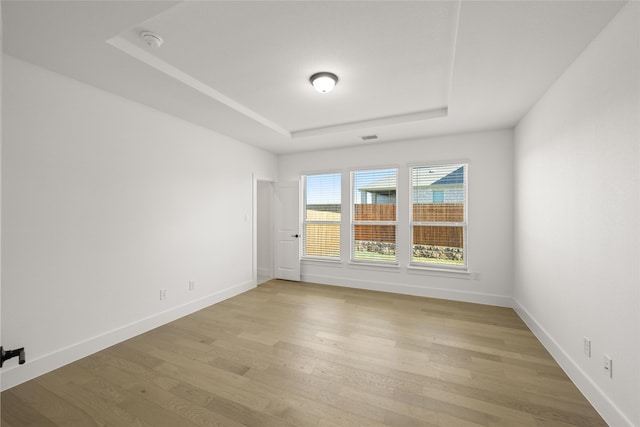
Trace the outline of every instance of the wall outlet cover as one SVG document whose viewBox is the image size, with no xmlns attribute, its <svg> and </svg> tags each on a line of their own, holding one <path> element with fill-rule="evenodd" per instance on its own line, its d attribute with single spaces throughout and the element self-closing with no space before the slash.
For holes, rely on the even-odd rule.
<svg viewBox="0 0 640 427">
<path fill-rule="evenodd" d="M 583 339 L 583 350 L 584 354 L 588 357 L 591 357 L 591 341 L 589 338 L 585 337 Z"/>
<path fill-rule="evenodd" d="M 613 374 L 612 369 L 612 361 L 611 357 L 604 353 L 603 358 L 603 369 L 607 372 L 609 376 L 611 379 Z"/>
</svg>

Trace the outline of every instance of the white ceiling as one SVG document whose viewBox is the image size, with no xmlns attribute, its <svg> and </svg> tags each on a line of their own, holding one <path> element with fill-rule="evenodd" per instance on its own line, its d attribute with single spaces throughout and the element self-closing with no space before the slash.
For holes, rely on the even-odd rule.
<svg viewBox="0 0 640 427">
<path fill-rule="evenodd" d="M 363 144 L 362 136 L 377 134 L 377 142 L 514 126 L 625 3 L 614 1 L 297 1 L 2 1 L 3 51 L 14 56 L 128 98 L 275 153 L 284 153 Z M 321 95 L 311 87 L 308 76 L 323 70 L 337 74 L 340 81 L 333 92 Z M 165 43 L 157 49 L 148 46 L 139 38 L 140 31 L 152 31 L 162 36 Z"/>
</svg>

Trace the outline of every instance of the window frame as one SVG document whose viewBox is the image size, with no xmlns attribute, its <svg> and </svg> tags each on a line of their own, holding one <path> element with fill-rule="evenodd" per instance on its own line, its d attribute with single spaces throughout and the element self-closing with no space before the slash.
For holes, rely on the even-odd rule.
<svg viewBox="0 0 640 427">
<path fill-rule="evenodd" d="M 330 262 L 342 262 L 342 226 L 344 219 L 342 190 L 343 182 L 343 173 L 340 171 L 327 171 L 325 172 L 316 172 L 301 174 L 302 180 L 302 243 L 301 259 L 308 260 L 312 260 Z M 308 191 L 307 180 L 309 176 L 321 176 L 323 175 L 335 175 L 339 177 L 339 187 L 338 191 L 339 195 L 340 217 L 340 221 L 330 220 L 308 220 L 307 215 L 307 199 Z M 338 251 L 337 256 L 321 255 L 307 255 L 307 224 L 326 225 L 338 225 Z"/>
<path fill-rule="evenodd" d="M 411 164 L 409 167 L 409 256 L 409 267 L 413 269 L 435 270 L 457 272 L 467 272 L 469 268 L 468 251 L 468 191 L 469 163 L 465 161 L 459 162 L 433 163 L 427 163 Z M 414 221 L 414 201 L 415 197 L 414 186 L 414 170 L 422 168 L 439 168 L 447 166 L 459 166 L 463 167 L 463 191 L 462 193 L 464 198 L 463 217 L 461 222 Z M 414 245 L 414 226 L 441 227 L 461 227 L 463 235 L 462 239 L 463 263 L 460 265 L 437 262 L 415 262 L 413 253 Z"/>
<path fill-rule="evenodd" d="M 350 213 L 349 220 L 349 262 L 354 264 L 363 265 L 367 264 L 372 265 L 390 267 L 396 267 L 399 265 L 398 256 L 398 231 L 399 225 L 398 216 L 399 206 L 398 208 L 399 175 L 400 171 L 398 166 L 391 166 L 387 167 L 368 167 L 349 170 L 350 181 L 349 188 Z M 395 221 L 355 221 L 355 174 L 363 172 L 386 171 L 384 170 L 391 170 L 395 171 Z M 383 260 L 369 259 L 364 260 L 355 258 L 355 235 L 356 225 L 386 226 L 394 226 L 395 234 L 395 249 L 394 260 L 387 261 Z"/>
</svg>

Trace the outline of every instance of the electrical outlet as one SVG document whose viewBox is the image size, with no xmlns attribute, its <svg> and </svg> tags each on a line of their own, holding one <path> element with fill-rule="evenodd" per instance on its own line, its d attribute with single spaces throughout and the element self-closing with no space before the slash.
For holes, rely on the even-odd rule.
<svg viewBox="0 0 640 427">
<path fill-rule="evenodd" d="M 168 291 L 166 288 L 160 290 L 160 300 L 165 300 L 167 299 L 167 295 Z"/>
<path fill-rule="evenodd" d="M 603 358 L 603 369 L 607 372 L 609 377 L 612 378 L 613 373 L 612 370 L 612 361 L 611 357 L 604 353 Z"/>
<path fill-rule="evenodd" d="M 584 353 L 587 357 L 591 357 L 591 340 L 587 337 L 583 337 L 583 351 Z"/>
<path fill-rule="evenodd" d="M 193 281 L 189 281 L 188 287 L 189 291 L 194 291 L 195 289 L 195 282 Z"/>
</svg>

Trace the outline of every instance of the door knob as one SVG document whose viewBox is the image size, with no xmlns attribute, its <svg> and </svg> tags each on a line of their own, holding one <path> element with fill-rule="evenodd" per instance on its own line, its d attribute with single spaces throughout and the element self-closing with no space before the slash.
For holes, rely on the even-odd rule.
<svg viewBox="0 0 640 427">
<path fill-rule="evenodd" d="M 295 235 L 291 235 L 291 237 L 299 238 L 299 235 L 297 234 L 293 234 Z"/>
</svg>

